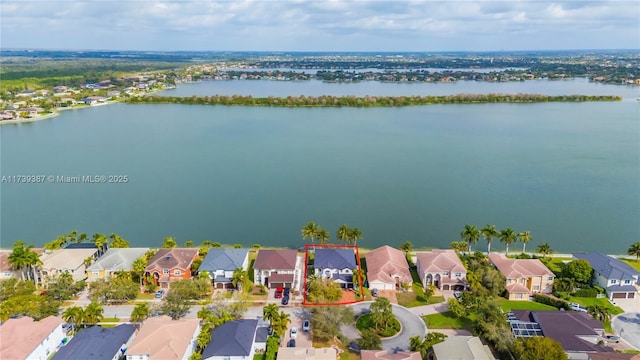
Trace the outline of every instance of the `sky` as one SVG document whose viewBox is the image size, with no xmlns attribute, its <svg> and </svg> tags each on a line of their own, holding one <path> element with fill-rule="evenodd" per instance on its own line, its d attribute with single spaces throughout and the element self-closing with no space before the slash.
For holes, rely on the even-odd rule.
<svg viewBox="0 0 640 360">
<path fill-rule="evenodd" d="M 0 5 L 0 46 L 4 48 L 180 51 L 184 50 L 231 51 L 417 51 L 424 52 L 447 51 L 492 51 L 594 49 L 640 49 L 640 1 L 545 1 L 523 0 L 484 1 L 409 1 L 405 0 L 385 1 L 298 0 L 276 1 L 267 0 L 255 1 L 163 1 L 143 0 L 102 1 L 96 0 L 74 1 L 57 0 L 23 1 L 1 0 Z"/>
</svg>

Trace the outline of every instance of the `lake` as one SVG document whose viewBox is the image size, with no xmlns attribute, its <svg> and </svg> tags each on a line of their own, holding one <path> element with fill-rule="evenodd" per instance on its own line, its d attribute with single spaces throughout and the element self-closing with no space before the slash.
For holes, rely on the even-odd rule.
<svg viewBox="0 0 640 360">
<path fill-rule="evenodd" d="M 65 112 L 47 121 L 0 126 L 1 176 L 25 174 L 62 176 L 127 175 L 128 183 L 83 183 L 1 184 L 0 245 L 8 248 L 17 239 L 39 246 L 72 229 L 87 232 L 119 233 L 134 246 L 160 246 L 165 236 L 173 236 L 181 245 L 185 240 L 298 247 L 303 244 L 299 229 L 311 219 L 331 232 L 333 241 L 340 223 L 359 227 L 365 234 L 360 246 L 400 245 L 404 240 L 423 247 L 447 247 L 456 240 L 465 224 L 509 226 L 518 231 L 530 230 L 533 238 L 527 249 L 547 241 L 556 252 L 595 251 L 624 254 L 631 243 L 640 240 L 640 102 L 633 100 L 640 95 L 637 88 L 594 84 L 579 80 L 514 83 L 464 82 L 448 88 L 443 84 L 328 84 L 319 82 L 215 81 L 187 84 L 163 93 L 175 96 L 198 94 L 250 94 L 254 96 L 317 95 L 321 94 L 420 95 L 452 93 L 509 92 L 564 94 L 613 94 L 625 97 L 622 102 L 586 103 L 442 105 L 398 108 L 322 108 L 308 109 L 118 104 Z M 492 250 L 505 248 L 495 239 Z M 474 248 L 487 249 L 483 240 Z"/>
</svg>

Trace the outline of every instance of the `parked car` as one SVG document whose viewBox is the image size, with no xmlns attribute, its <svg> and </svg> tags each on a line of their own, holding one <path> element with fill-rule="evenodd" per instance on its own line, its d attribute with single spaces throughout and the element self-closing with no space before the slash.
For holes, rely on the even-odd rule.
<svg viewBox="0 0 640 360">
<path fill-rule="evenodd" d="M 377 297 L 378 295 L 378 290 L 377 288 L 373 288 L 372 290 L 371 288 L 371 294 L 373 297 Z"/>
<path fill-rule="evenodd" d="M 290 339 L 288 343 L 287 347 L 295 347 L 296 345 L 295 339 Z"/>
<path fill-rule="evenodd" d="M 576 311 L 587 312 L 587 309 L 585 307 L 578 305 L 580 304 L 575 303 L 571 303 L 569 304 L 572 310 Z"/>
<path fill-rule="evenodd" d="M 274 296 L 274 298 L 282 298 L 283 294 L 283 287 L 277 287 Z"/>
<path fill-rule="evenodd" d="M 287 298 L 290 294 L 290 288 L 284 288 L 283 292 L 283 296 L 287 296 Z"/>
<path fill-rule="evenodd" d="M 158 290 L 155 294 L 155 298 L 162 298 L 165 292 L 164 290 Z"/>
<path fill-rule="evenodd" d="M 612 335 L 608 335 L 605 337 L 607 342 L 614 343 L 619 343 L 621 337 Z"/>
<path fill-rule="evenodd" d="M 454 291 L 453 293 L 454 297 L 458 300 L 460 300 L 460 299 L 462 295 L 462 291 Z"/>
<path fill-rule="evenodd" d="M 295 339 L 297 336 L 298 331 L 297 328 L 292 328 L 290 332 L 290 335 L 292 339 Z"/>
<path fill-rule="evenodd" d="M 282 305 L 288 305 L 289 300 L 289 296 L 283 296 L 281 302 Z"/>
<path fill-rule="evenodd" d="M 302 328 L 303 331 L 308 332 L 310 329 L 310 322 L 309 320 L 305 320 L 303 323 Z"/>
</svg>

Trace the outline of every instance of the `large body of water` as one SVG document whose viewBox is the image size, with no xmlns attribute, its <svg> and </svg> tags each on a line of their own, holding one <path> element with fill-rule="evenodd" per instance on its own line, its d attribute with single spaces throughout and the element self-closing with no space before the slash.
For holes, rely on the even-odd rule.
<svg viewBox="0 0 640 360">
<path fill-rule="evenodd" d="M 361 246 L 396 245 L 409 240 L 417 246 L 445 247 L 458 238 L 464 224 L 509 226 L 519 231 L 530 230 L 534 238 L 528 249 L 547 241 L 557 252 L 586 251 L 625 253 L 630 244 L 640 239 L 640 106 L 638 88 L 592 84 L 582 80 L 492 84 L 487 83 L 429 84 L 325 84 L 318 82 L 233 81 L 186 84 L 166 95 L 219 94 L 248 94 L 259 96 L 317 95 L 321 94 L 420 95 L 448 93 L 485 93 L 616 94 L 626 98 L 622 102 L 582 103 L 443 105 L 397 108 L 323 108 L 309 109 L 119 104 L 65 112 L 56 118 L 32 123 L 0 126 L 1 176 L 25 174 L 77 176 L 88 175 L 127 175 L 128 184 L 88 183 L 1 184 L 0 245 L 7 248 L 18 238 L 37 246 L 73 229 L 85 232 L 119 233 L 135 246 L 159 246 L 165 236 L 174 236 L 179 242 L 211 240 L 226 243 L 301 246 L 300 228 L 311 219 L 329 230 L 335 240 L 335 231 L 341 223 L 359 227 L 365 233 Z M 493 249 L 504 248 L 496 239 Z M 486 249 L 483 241 L 475 248 Z"/>
</svg>

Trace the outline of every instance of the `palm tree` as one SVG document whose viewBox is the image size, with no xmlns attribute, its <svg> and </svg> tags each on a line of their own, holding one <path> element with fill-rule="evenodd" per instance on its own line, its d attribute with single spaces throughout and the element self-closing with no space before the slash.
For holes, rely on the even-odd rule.
<svg viewBox="0 0 640 360">
<path fill-rule="evenodd" d="M 521 252 L 525 253 L 526 245 L 529 242 L 534 238 L 530 235 L 530 231 L 526 231 L 518 233 L 518 236 L 523 244 L 523 251 Z"/>
<path fill-rule="evenodd" d="M 319 227 L 317 234 L 318 239 L 320 244 L 324 244 L 328 243 L 331 235 L 328 231 L 323 228 Z"/>
<path fill-rule="evenodd" d="M 491 245 L 493 238 L 498 236 L 499 234 L 494 225 L 487 225 L 481 229 L 481 233 L 485 238 L 487 242 L 487 254 L 489 254 L 490 253 Z"/>
<path fill-rule="evenodd" d="M 500 241 L 504 243 L 506 247 L 506 254 L 508 257 L 509 246 L 513 243 L 517 241 L 517 237 L 515 231 L 511 228 L 506 228 L 500 231 L 499 235 Z"/>
<path fill-rule="evenodd" d="M 194 242 L 190 240 L 187 240 L 185 243 L 185 247 L 189 248 L 193 246 L 194 244 Z"/>
<path fill-rule="evenodd" d="M 212 243 L 213 244 L 210 240 L 205 240 L 204 242 L 203 240 L 202 246 L 205 247 L 212 247 Z"/>
<path fill-rule="evenodd" d="M 408 255 L 409 252 L 413 251 L 413 245 L 411 242 L 407 241 L 400 246 L 400 250 L 406 253 L 404 254 L 407 255 Z"/>
<path fill-rule="evenodd" d="M 103 320 L 103 309 L 101 305 L 93 300 L 84 310 L 83 323 L 85 327 L 88 325 L 96 325 Z"/>
<path fill-rule="evenodd" d="M 77 306 L 73 306 L 68 308 L 62 313 L 62 317 L 64 321 L 70 324 L 72 328 L 72 333 L 76 329 L 78 325 L 82 323 L 84 318 L 84 312 L 82 308 Z"/>
<path fill-rule="evenodd" d="M 27 248 L 27 263 L 28 268 L 30 268 L 34 283 L 37 287 L 38 280 L 37 273 L 37 269 L 38 267 L 43 265 L 43 263 L 40 257 L 40 255 L 32 251 L 31 252 L 29 248 Z"/>
<path fill-rule="evenodd" d="M 364 283 L 366 279 L 366 275 L 364 271 L 360 268 L 353 270 L 352 281 L 354 284 L 354 286 L 355 288 L 355 284 L 364 284 Z"/>
<path fill-rule="evenodd" d="M 290 315 L 286 313 L 283 311 L 281 311 L 272 322 L 272 327 L 275 333 L 282 335 L 283 335 L 287 328 L 289 322 L 290 323 L 291 322 Z"/>
<path fill-rule="evenodd" d="M 131 316 L 131 321 L 136 323 L 138 328 L 142 322 L 144 322 L 150 315 L 150 311 L 149 307 L 147 303 L 140 303 L 136 305 L 132 311 Z"/>
<path fill-rule="evenodd" d="M 468 247 L 468 252 L 470 255 L 471 249 L 471 243 L 476 244 L 479 239 L 480 235 L 480 231 L 477 229 L 475 225 L 465 225 L 464 229 L 461 233 L 461 238 L 467 241 Z"/>
<path fill-rule="evenodd" d="M 269 321 L 272 326 L 273 324 L 274 319 L 275 320 L 279 313 L 279 309 L 278 305 L 274 303 L 271 303 L 263 307 L 263 319 Z"/>
<path fill-rule="evenodd" d="M 232 280 L 232 285 L 237 289 L 242 292 L 243 285 L 247 280 L 248 279 L 248 275 L 246 271 L 241 268 L 236 268 L 233 273 Z"/>
<path fill-rule="evenodd" d="M 212 332 L 211 333 L 212 328 L 212 325 L 208 323 L 205 323 L 201 328 L 200 332 L 197 337 L 196 339 L 196 343 L 199 349 L 204 349 L 208 344 L 211 340 Z"/>
<path fill-rule="evenodd" d="M 598 304 L 594 304 L 596 305 L 591 305 L 587 307 L 587 312 L 594 318 L 599 320 L 603 322 L 607 322 L 610 320 L 611 314 L 609 308 L 602 306 Z"/>
<path fill-rule="evenodd" d="M 347 242 L 347 241 L 349 237 L 349 233 L 350 229 L 348 228 L 346 224 L 342 224 L 338 229 L 336 235 L 337 235 L 337 239 L 338 241 Z"/>
<path fill-rule="evenodd" d="M 314 240 L 318 233 L 319 226 L 315 224 L 316 223 L 309 221 L 301 230 L 301 234 L 304 241 L 308 238 L 310 238 L 312 243 L 314 243 Z"/>
<path fill-rule="evenodd" d="M 636 262 L 637 262 L 640 256 L 640 242 L 636 242 L 630 246 L 628 250 L 628 255 L 635 256 L 636 256 Z"/>
<path fill-rule="evenodd" d="M 460 253 L 465 253 L 463 252 L 467 250 L 467 243 L 463 241 L 452 241 L 450 245 L 451 249 Z"/>
<path fill-rule="evenodd" d="M 357 241 L 363 239 L 363 234 L 359 228 L 356 227 L 349 230 L 348 242 L 354 245 L 355 246 L 357 246 Z"/>
<path fill-rule="evenodd" d="M 163 243 L 162 248 L 173 248 L 177 247 L 177 242 L 172 238 L 174 237 L 168 237 L 166 238 L 165 238 Z"/>
<path fill-rule="evenodd" d="M 14 244 L 13 249 L 11 253 L 8 257 L 8 261 L 12 268 L 21 272 L 21 277 L 24 282 L 25 276 L 24 269 L 28 266 L 29 260 L 27 252 L 34 246 L 25 247 L 25 243 L 22 241 L 16 241 Z"/>
<path fill-rule="evenodd" d="M 547 255 L 549 255 L 553 254 L 554 251 L 553 251 L 548 243 L 542 243 L 536 248 L 536 252 L 541 253 L 543 256 L 544 259 Z"/>
</svg>

